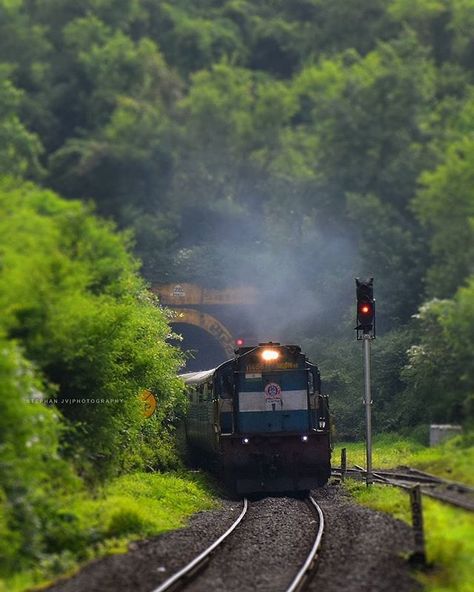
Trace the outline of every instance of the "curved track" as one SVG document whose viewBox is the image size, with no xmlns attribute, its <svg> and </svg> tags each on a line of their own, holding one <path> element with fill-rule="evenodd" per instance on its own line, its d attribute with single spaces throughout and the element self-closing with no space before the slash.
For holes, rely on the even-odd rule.
<svg viewBox="0 0 474 592">
<path fill-rule="evenodd" d="M 204 565 L 216 548 L 220 546 L 237 527 L 241 522 L 247 512 L 248 506 L 248 500 L 244 497 L 242 511 L 236 521 L 231 525 L 227 531 L 206 549 L 180 570 L 151 592 L 164 592 L 173 589 L 184 582 L 204 566 Z"/>
<path fill-rule="evenodd" d="M 285 592 L 294 592 L 302 589 L 306 582 L 308 577 L 311 573 L 320 548 L 324 531 L 324 517 L 321 509 L 313 497 L 309 496 L 308 501 L 313 506 L 317 513 L 319 518 L 319 522 L 318 531 L 312 548 L 300 570 Z"/>
<path fill-rule="evenodd" d="M 202 569 L 207 566 L 209 559 L 216 549 L 222 545 L 241 523 L 247 512 L 249 505 L 247 499 L 244 499 L 242 511 L 238 517 L 228 530 L 206 549 L 185 566 L 165 581 L 151 592 L 166 592 L 172 590 L 183 589 L 196 580 Z M 312 573 L 321 544 L 324 531 L 324 517 L 321 509 L 313 497 L 309 496 L 306 501 L 314 514 L 318 515 L 318 528 L 314 542 L 303 564 L 289 585 L 281 592 L 296 592 L 302 590 L 308 581 L 309 577 Z"/>
</svg>

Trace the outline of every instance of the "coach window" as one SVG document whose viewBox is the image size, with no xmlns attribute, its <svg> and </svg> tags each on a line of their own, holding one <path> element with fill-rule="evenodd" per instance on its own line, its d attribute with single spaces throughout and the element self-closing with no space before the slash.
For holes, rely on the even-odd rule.
<svg viewBox="0 0 474 592">
<path fill-rule="evenodd" d="M 199 403 L 203 403 L 207 398 L 207 386 L 206 384 L 202 384 L 200 385 L 199 386 Z"/>
</svg>

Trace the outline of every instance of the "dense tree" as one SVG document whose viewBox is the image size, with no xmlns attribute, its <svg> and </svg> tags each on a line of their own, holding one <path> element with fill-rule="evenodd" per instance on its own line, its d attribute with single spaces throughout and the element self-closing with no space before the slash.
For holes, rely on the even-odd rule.
<svg viewBox="0 0 474 592">
<path fill-rule="evenodd" d="M 178 374 L 182 356 L 169 345 L 169 319 L 140 276 L 153 283 L 192 281 L 211 288 L 252 284 L 260 291 L 262 305 L 252 311 L 255 335 L 297 342 L 321 367 L 325 392 L 331 395 L 336 434 L 350 439 L 363 436 L 361 350 L 354 336 L 353 276 L 375 276 L 378 338 L 373 347 L 374 426 L 378 431 L 417 430 L 429 421 L 474 423 L 474 268 L 474 59 L 473 0 L 107 0 L 0 0 L 0 426 L 0 575 L 43 560 L 56 536 L 72 527 L 55 502 L 56 494 L 82 487 L 78 473 L 94 485 L 110 475 L 138 468 L 170 467 L 176 462 L 170 425 L 183 400 Z M 144 387 L 153 390 L 159 404 L 156 414 L 146 421 L 138 395 Z"/>
<path fill-rule="evenodd" d="M 14 87 L 9 77 L 9 67 L 0 64 L 0 174 L 8 173 L 28 177 L 39 177 L 43 171 L 39 161 L 42 150 L 41 143 L 37 135 L 29 131 L 18 115 L 18 107 L 23 93 Z"/>
<path fill-rule="evenodd" d="M 474 283 L 472 279 L 467 287 L 461 288 L 453 300 L 432 300 L 421 307 L 418 317 L 420 330 L 415 344 L 408 351 L 408 361 L 402 374 L 408 386 L 400 406 L 410 426 L 431 421 L 444 423 L 457 422 L 465 422 L 471 425 L 474 419 L 474 377 L 472 365 L 474 299 L 473 294 Z"/>
<path fill-rule="evenodd" d="M 0 245 L 2 256 L 0 303 L 3 312 L 0 327 L 5 335 L 22 346 L 26 354 L 55 388 L 59 408 L 74 428 L 68 435 L 69 451 L 78 467 L 89 474 L 110 474 L 131 466 L 167 462 L 166 439 L 162 422 L 180 400 L 180 386 L 176 376 L 180 361 L 174 350 L 164 342 L 170 332 L 165 315 L 156 305 L 136 272 L 138 266 L 128 253 L 126 237 L 114 233 L 112 226 L 94 218 L 88 208 L 77 202 L 65 202 L 50 192 L 25 184 L 18 186 L 14 180 L 5 180 L 0 187 Z M 144 388 L 151 389 L 160 402 L 158 414 L 149 420 L 144 420 L 138 394 Z M 164 444 L 162 451 L 156 441 L 161 438 Z"/>
<path fill-rule="evenodd" d="M 474 270 L 473 260 L 474 253 L 474 140 L 472 133 L 449 147 L 444 162 L 433 171 L 425 172 L 421 177 L 422 188 L 414 201 L 414 206 L 422 222 L 430 229 L 433 266 L 429 269 L 427 279 L 430 294 L 437 297 L 448 297 L 453 295 L 456 290 Z"/>
<path fill-rule="evenodd" d="M 95 201 L 97 211 L 135 232 L 135 251 L 143 261 L 143 273 L 153 282 L 189 279 L 211 286 L 253 281 L 274 305 L 259 315 L 275 327 L 275 311 L 282 302 L 294 302 L 288 320 L 296 337 L 347 336 L 351 275 L 376 275 L 380 331 L 390 345 L 384 355 L 401 365 L 399 332 L 427 297 L 451 298 L 472 273 L 472 63 L 472 4 L 465 0 L 407 2 L 403 0 L 265 0 L 257 3 L 246 0 L 179 0 L 175 1 L 91 0 L 79 3 L 68 0 L 4 0 L 0 2 L 0 138 L 0 170 L 26 177 L 43 176 L 43 183 L 70 198 Z M 303 321 L 304 301 L 316 311 Z M 325 319 L 319 303 L 329 302 Z M 344 396 L 353 391 L 342 381 Z M 423 335 L 428 329 L 422 322 L 417 328 Z M 72 309 L 83 306 L 74 299 Z"/>
</svg>

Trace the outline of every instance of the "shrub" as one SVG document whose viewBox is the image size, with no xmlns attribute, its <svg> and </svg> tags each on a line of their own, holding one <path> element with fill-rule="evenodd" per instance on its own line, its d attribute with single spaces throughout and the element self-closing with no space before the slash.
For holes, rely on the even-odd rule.
<svg viewBox="0 0 474 592">
<path fill-rule="evenodd" d="M 90 209 L 79 202 L 63 200 L 53 193 L 29 184 L 4 179 L 0 184 L 0 249 L 3 264 L 0 270 L 0 304 L 2 311 L 0 327 L 8 337 L 21 344 L 27 358 L 33 361 L 49 382 L 55 385 L 57 405 L 70 427 L 63 440 L 63 450 L 87 478 L 103 477 L 146 465 L 167 466 L 177 462 L 170 452 L 164 421 L 182 400 L 181 382 L 176 377 L 181 361 L 177 351 L 165 342 L 170 330 L 166 316 L 137 273 L 138 265 L 128 252 L 130 237 L 125 233 L 118 233 L 111 224 L 94 217 Z M 145 420 L 138 394 L 142 388 L 150 388 L 158 400 L 158 411 L 154 417 Z"/>
</svg>

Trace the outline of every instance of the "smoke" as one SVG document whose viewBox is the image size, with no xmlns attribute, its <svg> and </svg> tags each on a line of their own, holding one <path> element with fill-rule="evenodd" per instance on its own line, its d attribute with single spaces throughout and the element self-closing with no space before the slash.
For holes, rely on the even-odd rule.
<svg viewBox="0 0 474 592">
<path fill-rule="evenodd" d="M 257 296 L 255 304 L 241 308 L 243 335 L 247 343 L 266 341 L 298 342 L 302 339 L 331 334 L 341 329 L 353 298 L 353 277 L 357 262 L 357 253 L 354 239 L 346 228 L 330 224 L 323 216 L 301 210 L 277 208 L 273 211 L 259 212 L 247 204 L 238 211 L 227 211 L 222 207 L 200 215 L 201 224 L 195 215 L 191 215 L 188 223 L 184 223 L 187 245 L 178 254 L 181 281 L 196 282 L 210 288 L 230 288 L 250 286 L 255 288 Z"/>
</svg>

